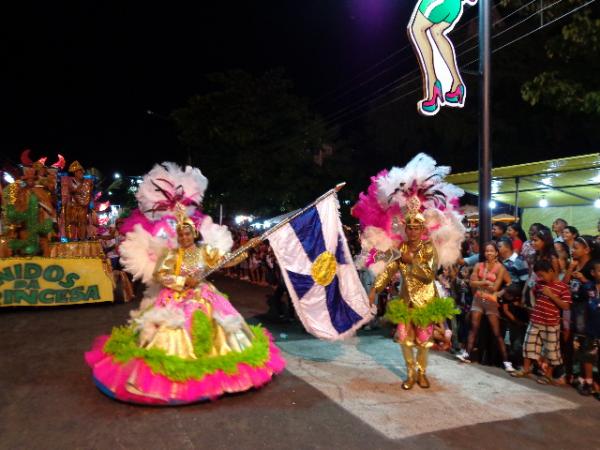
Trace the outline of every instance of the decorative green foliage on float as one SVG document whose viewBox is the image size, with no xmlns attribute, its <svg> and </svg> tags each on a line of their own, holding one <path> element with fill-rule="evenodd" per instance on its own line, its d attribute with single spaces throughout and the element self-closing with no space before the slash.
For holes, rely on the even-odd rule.
<svg viewBox="0 0 600 450">
<path fill-rule="evenodd" d="M 9 247 L 14 251 L 20 251 L 26 255 L 34 255 L 38 254 L 40 250 L 39 241 L 39 236 L 49 234 L 53 228 L 51 219 L 46 219 L 40 223 L 39 218 L 39 203 L 36 195 L 30 195 L 26 211 L 21 212 L 16 209 L 14 205 L 8 205 L 6 209 L 6 216 L 9 223 L 19 225 L 23 224 L 28 236 L 24 239 L 14 239 L 9 242 Z"/>
</svg>

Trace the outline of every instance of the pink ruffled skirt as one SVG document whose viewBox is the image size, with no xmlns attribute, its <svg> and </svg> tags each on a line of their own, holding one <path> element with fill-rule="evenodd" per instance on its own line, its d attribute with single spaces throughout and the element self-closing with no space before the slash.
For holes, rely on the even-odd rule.
<svg viewBox="0 0 600 450">
<path fill-rule="evenodd" d="M 223 394 L 241 392 L 260 387 L 269 382 L 275 374 L 282 372 L 285 366 L 285 360 L 281 357 L 280 350 L 274 345 L 271 334 L 264 330 L 269 339 L 269 355 L 265 363 L 259 367 L 253 367 L 244 363 L 238 363 L 236 373 L 228 374 L 220 370 L 204 376 L 200 379 L 194 379 L 182 382 L 171 380 L 165 376 L 153 372 L 143 359 L 135 358 L 125 363 L 118 362 L 111 355 L 104 352 L 103 348 L 110 336 L 101 336 L 96 339 L 91 350 L 85 353 L 85 360 L 92 369 L 94 381 L 99 389 L 109 397 L 130 403 L 154 405 L 181 405 L 216 399 Z"/>
</svg>

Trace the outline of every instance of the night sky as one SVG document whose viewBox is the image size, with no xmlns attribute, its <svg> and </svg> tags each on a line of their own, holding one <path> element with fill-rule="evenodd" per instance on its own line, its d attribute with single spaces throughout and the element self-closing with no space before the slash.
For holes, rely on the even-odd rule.
<svg viewBox="0 0 600 450">
<path fill-rule="evenodd" d="M 3 127 L 0 142 L 0 154 L 16 161 L 22 148 L 31 148 L 34 155 L 63 153 L 69 161 L 77 158 L 87 167 L 93 165 L 106 172 L 117 170 L 131 174 L 143 174 L 154 163 L 168 158 L 168 154 L 179 147 L 173 125 L 166 120 L 146 115 L 147 109 L 166 116 L 174 109 L 183 105 L 190 96 L 206 91 L 205 73 L 241 68 L 258 74 L 273 67 L 283 67 L 296 86 L 297 93 L 312 100 L 316 109 L 325 114 L 340 106 L 330 102 L 336 89 L 407 43 L 405 29 L 412 7 L 412 2 L 383 0 L 315 0 L 243 2 L 239 1 L 197 2 L 202 8 L 191 8 L 189 2 L 171 2 L 95 1 L 67 2 L 14 2 L 1 16 L 3 67 L 0 74 L 4 94 L 0 106 Z M 410 61 L 406 70 L 416 68 L 416 61 Z"/>
</svg>

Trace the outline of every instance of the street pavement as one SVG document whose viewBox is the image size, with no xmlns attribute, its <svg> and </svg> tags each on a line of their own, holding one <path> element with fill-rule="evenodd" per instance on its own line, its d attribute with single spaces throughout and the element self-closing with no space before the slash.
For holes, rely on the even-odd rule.
<svg viewBox="0 0 600 450">
<path fill-rule="evenodd" d="M 405 372 L 400 351 L 389 337 L 389 328 L 360 332 L 357 337 L 338 343 L 320 341 L 305 333 L 298 324 L 265 322 L 267 288 L 257 287 L 244 282 L 217 277 L 215 283 L 252 324 L 260 321 L 271 330 L 288 363 L 287 370 L 261 390 L 225 397 L 217 401 L 181 407 L 140 407 L 116 402 L 102 395 L 94 386 L 82 356 L 96 335 L 108 333 L 113 326 L 124 323 L 133 304 L 104 304 L 38 309 L 0 309 L 0 449 L 397 449 L 591 449 L 600 448 L 600 401 L 580 396 L 574 389 L 538 385 L 534 380 L 515 380 L 498 368 L 459 364 L 448 355 L 431 352 L 429 373 L 432 389 L 424 390 L 416 386 L 408 393 L 399 387 Z"/>
</svg>

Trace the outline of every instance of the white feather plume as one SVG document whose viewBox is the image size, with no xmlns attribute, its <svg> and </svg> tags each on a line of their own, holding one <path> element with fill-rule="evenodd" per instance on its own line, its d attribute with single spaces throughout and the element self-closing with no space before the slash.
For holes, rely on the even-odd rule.
<svg viewBox="0 0 600 450">
<path fill-rule="evenodd" d="M 217 323 L 223 327 L 227 333 L 234 333 L 238 331 L 243 327 L 244 321 L 241 315 L 228 315 L 224 316 L 220 314 L 216 311 L 213 311 L 213 317 Z"/>
<path fill-rule="evenodd" d="M 439 222 L 439 226 L 433 230 L 430 234 L 431 239 L 436 249 L 439 266 L 448 266 L 454 264 L 458 260 L 461 255 L 461 245 L 465 237 L 465 229 L 461 221 L 462 217 L 454 211 L 447 211 L 441 212 L 434 209 L 433 213 L 437 216 L 435 220 Z M 430 214 L 426 215 L 427 220 Z"/>
<path fill-rule="evenodd" d="M 394 246 L 394 242 L 389 236 L 383 229 L 371 226 L 367 226 L 364 230 L 361 235 L 361 244 L 362 248 L 368 251 L 373 248 L 383 252 L 388 250 Z"/>
<path fill-rule="evenodd" d="M 387 264 L 383 261 L 379 261 L 370 265 L 369 268 L 373 273 L 376 276 L 383 272 Z"/>
<path fill-rule="evenodd" d="M 181 194 L 187 199 L 199 205 L 202 201 L 208 182 L 207 178 L 203 175 L 199 169 L 187 166 L 183 170 L 178 164 L 171 162 L 165 162 L 160 164 L 156 164 L 149 173 L 144 176 L 137 192 L 136 197 L 140 209 L 150 220 L 157 220 L 166 214 L 172 214 L 171 210 L 150 212 L 159 203 L 168 200 L 165 196 L 161 189 L 173 197 Z M 195 210 L 197 206 L 189 205 L 187 209 L 188 214 L 191 215 Z"/>
<path fill-rule="evenodd" d="M 158 237 L 154 237 L 139 224 L 136 224 L 133 231 L 127 233 L 125 241 L 119 247 L 121 263 L 126 271 L 132 275 L 135 281 L 139 279 L 146 284 L 152 281 L 153 273 L 158 260 L 167 248 L 167 241 Z"/>
<path fill-rule="evenodd" d="M 161 285 L 153 281 L 147 283 L 144 292 L 143 297 L 139 305 L 138 309 L 130 311 L 131 322 L 138 318 L 151 307 L 153 306 L 159 293 L 162 288 Z"/>
<path fill-rule="evenodd" d="M 160 308 L 153 308 L 140 315 L 140 317 L 134 320 L 137 330 L 144 328 L 148 324 L 152 324 L 158 327 L 163 325 L 172 328 L 180 328 L 185 326 L 186 320 L 183 309 L 172 306 L 167 306 Z"/>
<path fill-rule="evenodd" d="M 386 175 L 379 178 L 377 182 L 378 186 L 377 194 L 379 203 L 386 208 L 390 206 L 390 202 L 397 203 L 401 208 L 405 206 L 408 197 L 407 192 L 415 186 L 426 188 L 430 187 L 434 190 L 442 194 L 448 199 L 459 197 L 464 195 L 464 191 L 456 186 L 442 181 L 451 171 L 450 166 L 437 166 L 435 159 L 424 153 L 419 153 L 403 168 L 394 167 Z M 424 208 L 434 208 L 438 207 L 433 200 L 428 200 L 423 203 Z"/>
<path fill-rule="evenodd" d="M 377 181 L 378 188 L 377 191 L 378 202 L 385 208 L 389 207 L 388 199 L 396 190 L 399 186 L 407 183 L 407 172 L 403 169 L 398 167 L 394 167 L 384 176 L 380 177 Z M 399 205 L 404 207 L 404 204 Z"/>
<path fill-rule="evenodd" d="M 228 253 L 233 246 L 233 239 L 231 233 L 225 225 L 221 225 L 215 224 L 211 218 L 208 216 L 203 219 L 200 228 L 200 233 L 202 237 L 202 243 L 210 245 L 210 246 L 218 249 L 223 253 Z"/>
<path fill-rule="evenodd" d="M 383 208 L 388 209 L 395 203 L 403 210 L 408 199 L 417 194 L 420 199 L 426 227 L 430 231 L 430 236 L 437 252 L 439 265 L 444 266 L 454 264 L 461 255 L 461 244 L 464 239 L 465 230 L 461 221 L 462 217 L 455 211 L 452 201 L 464 195 L 464 191 L 460 188 L 443 180 L 450 172 L 451 168 L 447 166 L 437 166 L 436 160 L 424 153 L 419 153 L 403 168 L 394 167 L 388 173 L 377 180 L 377 200 Z M 364 246 L 381 249 L 376 246 L 386 245 L 384 240 L 375 232 L 367 227 L 362 237 Z M 371 270 L 378 271 L 376 267 L 371 266 Z"/>
<path fill-rule="evenodd" d="M 145 312 L 133 320 L 134 328 L 139 334 L 139 345 L 144 346 L 151 342 L 160 327 L 165 327 L 177 329 L 185 327 L 186 318 L 183 310 L 173 306 L 169 306 L 162 308 L 152 308 Z"/>
</svg>

